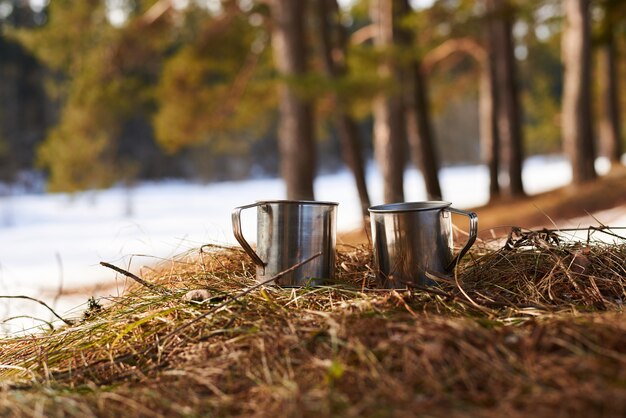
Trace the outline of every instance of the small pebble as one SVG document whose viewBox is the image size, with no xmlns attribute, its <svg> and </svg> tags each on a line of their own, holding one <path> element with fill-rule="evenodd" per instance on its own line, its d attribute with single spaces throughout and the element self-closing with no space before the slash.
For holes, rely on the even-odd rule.
<svg viewBox="0 0 626 418">
<path fill-rule="evenodd" d="M 520 342 L 520 338 L 518 335 L 514 334 L 509 334 L 504 337 L 504 343 L 507 345 L 516 345 Z"/>
<path fill-rule="evenodd" d="M 208 290 L 200 289 L 195 289 L 197 290 L 192 290 L 188 292 L 184 295 L 182 299 L 186 301 L 201 302 L 211 298 L 211 294 Z"/>
</svg>

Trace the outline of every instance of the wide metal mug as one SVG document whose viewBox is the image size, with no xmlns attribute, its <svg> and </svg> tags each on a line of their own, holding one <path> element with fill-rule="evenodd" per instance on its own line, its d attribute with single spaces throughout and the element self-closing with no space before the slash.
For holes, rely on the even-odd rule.
<svg viewBox="0 0 626 418">
<path fill-rule="evenodd" d="M 371 220 L 373 245 L 378 284 L 385 288 L 404 288 L 413 285 L 431 285 L 436 283 L 427 276 L 449 275 L 457 263 L 470 248 L 476 239 L 478 224 L 477 214 L 452 208 L 451 203 L 442 201 L 427 201 L 386 204 L 369 208 Z M 451 213 L 461 214 L 469 217 L 470 224 L 468 240 L 457 255 L 453 255 L 453 241 Z"/>
<path fill-rule="evenodd" d="M 264 201 L 235 208 L 232 213 L 232 219 L 234 236 L 257 266 L 256 274 L 258 282 L 264 282 L 281 273 L 286 272 L 268 284 L 292 287 L 310 285 L 322 285 L 326 279 L 334 279 L 336 238 L 336 213 L 337 203 L 329 202 L 286 200 Z M 240 217 L 242 210 L 257 207 L 257 247 L 255 252 L 243 236 Z"/>
</svg>

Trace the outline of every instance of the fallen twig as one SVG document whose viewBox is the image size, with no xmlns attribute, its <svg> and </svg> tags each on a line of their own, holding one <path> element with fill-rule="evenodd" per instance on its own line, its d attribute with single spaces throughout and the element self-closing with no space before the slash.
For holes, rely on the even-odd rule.
<svg viewBox="0 0 626 418">
<path fill-rule="evenodd" d="M 29 296 L 21 295 L 0 295 L 0 299 L 23 299 L 33 301 L 38 303 L 48 309 L 54 316 L 62 321 L 68 325 L 72 325 L 73 322 L 65 319 L 59 315 L 48 305 L 44 302 L 38 299 Z"/>
<path fill-rule="evenodd" d="M 140 284 L 151 290 L 156 293 L 162 295 L 171 293 L 169 291 L 159 286 L 150 283 L 141 278 L 134 274 L 109 263 L 105 262 L 100 262 L 100 265 L 111 269 L 121 274 L 134 280 Z"/>
</svg>

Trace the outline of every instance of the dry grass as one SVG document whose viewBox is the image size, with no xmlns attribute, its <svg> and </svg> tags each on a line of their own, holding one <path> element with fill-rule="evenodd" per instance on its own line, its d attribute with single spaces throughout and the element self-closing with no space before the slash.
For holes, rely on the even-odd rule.
<svg viewBox="0 0 626 418">
<path fill-rule="evenodd" d="M 292 289 L 261 287 L 241 294 L 254 285 L 254 268 L 239 250 L 210 247 L 180 257 L 141 277 L 152 286 L 135 285 L 124 296 L 93 305 L 84 319 L 56 331 L 0 340 L 0 414 L 16 416 L 317 416 L 484 416 L 488 417 L 533 415 L 538 416 L 614 416 L 626 414 L 626 322 L 621 312 L 626 280 L 626 242 L 620 239 L 611 245 L 594 241 L 570 242 L 552 232 L 517 231 L 499 250 L 485 244 L 467 257 L 451 278 L 441 278 L 438 287 L 389 292 L 372 289 L 371 253 L 364 247 L 344 247 L 339 250 L 337 283 L 327 287 Z M 209 297 L 199 303 L 183 297 L 192 289 L 206 289 Z"/>
</svg>

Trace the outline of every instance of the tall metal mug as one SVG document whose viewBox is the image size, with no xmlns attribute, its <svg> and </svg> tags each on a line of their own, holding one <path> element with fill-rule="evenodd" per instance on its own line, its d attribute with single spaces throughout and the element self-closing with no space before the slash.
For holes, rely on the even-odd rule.
<svg viewBox="0 0 626 418">
<path fill-rule="evenodd" d="M 369 208 L 371 220 L 373 245 L 378 284 L 385 288 L 404 288 L 412 284 L 425 285 L 435 284 L 427 275 L 446 275 L 452 272 L 457 263 L 470 248 L 476 239 L 478 227 L 477 214 L 452 208 L 451 203 L 442 201 L 426 201 L 386 204 Z M 470 225 L 468 240 L 457 255 L 453 255 L 453 241 L 451 212 L 468 216 Z"/>
<path fill-rule="evenodd" d="M 322 285 L 326 279 L 334 279 L 336 238 L 336 213 L 337 203 L 329 202 L 286 200 L 277 200 L 273 201 L 263 201 L 235 208 L 232 213 L 232 219 L 234 236 L 256 265 L 257 282 L 264 282 L 281 273 L 286 272 L 268 284 L 292 287 L 311 285 Z M 257 207 L 257 247 L 255 252 L 243 236 L 240 217 L 242 210 Z"/>
</svg>

